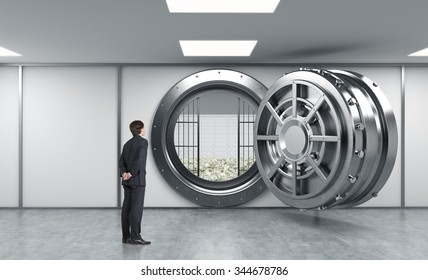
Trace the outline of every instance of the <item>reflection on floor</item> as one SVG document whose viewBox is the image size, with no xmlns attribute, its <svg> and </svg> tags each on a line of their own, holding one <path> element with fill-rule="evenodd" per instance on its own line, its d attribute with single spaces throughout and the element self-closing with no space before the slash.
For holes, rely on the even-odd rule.
<svg viewBox="0 0 428 280">
<path fill-rule="evenodd" d="M 142 237 L 153 242 L 150 246 L 138 246 L 121 243 L 120 210 L 56 209 L 4 209 L 0 210 L 0 259 L 151 259 L 325 259 L 428 259 L 428 209 L 365 209 L 331 210 L 320 212 L 309 211 L 303 212 L 293 209 L 274 208 L 270 209 L 145 209 L 143 220 Z"/>
</svg>

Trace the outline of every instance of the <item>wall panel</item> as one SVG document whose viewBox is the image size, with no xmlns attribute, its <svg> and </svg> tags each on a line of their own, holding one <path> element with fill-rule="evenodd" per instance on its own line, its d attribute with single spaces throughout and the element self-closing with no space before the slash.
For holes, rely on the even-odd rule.
<svg viewBox="0 0 428 280">
<path fill-rule="evenodd" d="M 428 67 L 406 67 L 405 102 L 405 110 L 406 114 L 405 123 L 405 149 L 406 153 L 405 160 L 405 200 L 406 206 L 416 207 L 423 206 L 428 206 L 428 191 L 426 173 L 427 175 L 427 164 L 425 160 L 428 156 L 428 151 L 426 147 L 427 143 L 425 136 L 427 136 L 427 132 L 425 132 L 424 119 L 424 115 L 427 109 L 425 104 L 428 104 Z"/>
<path fill-rule="evenodd" d="M 24 160 L 23 164 L 24 176 L 24 207 L 117 207 L 117 69 L 113 67 L 25 67 L 24 72 Z"/>
<path fill-rule="evenodd" d="M 19 88 L 18 84 L 19 76 L 18 67 L 0 67 L 0 133 L 1 137 L 0 146 L 0 207 L 15 207 L 19 206 Z"/>
</svg>

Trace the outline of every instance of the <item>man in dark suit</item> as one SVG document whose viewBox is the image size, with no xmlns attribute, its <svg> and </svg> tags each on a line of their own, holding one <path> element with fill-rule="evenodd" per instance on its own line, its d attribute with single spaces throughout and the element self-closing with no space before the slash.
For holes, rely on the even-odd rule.
<svg viewBox="0 0 428 280">
<path fill-rule="evenodd" d="M 122 231 L 122 242 L 127 243 L 141 245 L 149 245 L 151 242 L 143 240 L 140 234 L 146 184 L 146 163 L 148 146 L 148 142 L 144 137 L 144 123 L 139 120 L 131 122 L 130 127 L 129 125 L 133 137 L 124 144 L 119 163 L 120 175 L 122 178 L 122 184 L 124 188 L 124 198 L 121 215 Z"/>
</svg>

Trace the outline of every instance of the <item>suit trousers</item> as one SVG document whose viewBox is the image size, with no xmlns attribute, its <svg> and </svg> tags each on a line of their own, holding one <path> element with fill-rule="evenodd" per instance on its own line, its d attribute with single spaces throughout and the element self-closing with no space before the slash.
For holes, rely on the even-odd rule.
<svg viewBox="0 0 428 280">
<path fill-rule="evenodd" d="M 145 186 L 124 186 L 124 201 L 123 201 L 121 217 L 122 229 L 123 238 L 126 239 L 130 238 L 133 240 L 141 239 L 141 223 L 142 219 L 144 202 L 145 190 Z"/>
</svg>

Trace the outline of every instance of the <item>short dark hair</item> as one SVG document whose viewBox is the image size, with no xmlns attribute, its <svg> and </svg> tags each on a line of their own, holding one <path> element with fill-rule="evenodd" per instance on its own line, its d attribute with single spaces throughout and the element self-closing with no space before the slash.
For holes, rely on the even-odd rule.
<svg viewBox="0 0 428 280">
<path fill-rule="evenodd" d="M 143 122 L 139 120 L 134 120 L 136 121 L 131 122 L 129 126 L 131 133 L 135 136 L 140 134 L 142 129 L 144 128 L 144 124 Z"/>
</svg>

